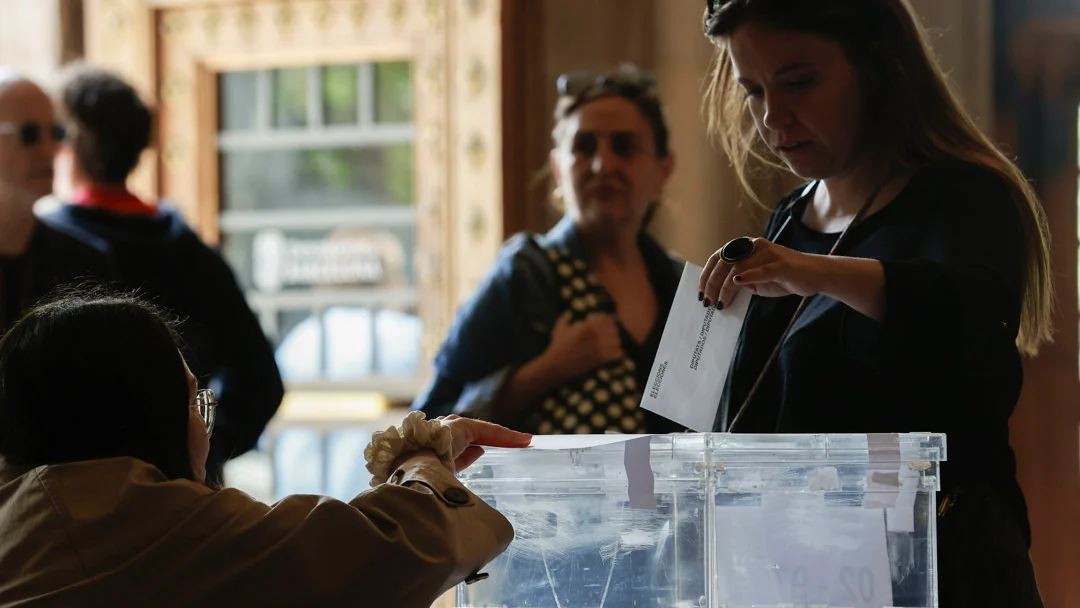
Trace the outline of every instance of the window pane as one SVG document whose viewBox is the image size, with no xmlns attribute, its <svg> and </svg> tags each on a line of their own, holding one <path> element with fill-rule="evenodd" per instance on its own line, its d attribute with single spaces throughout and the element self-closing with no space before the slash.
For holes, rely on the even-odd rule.
<svg viewBox="0 0 1080 608">
<path fill-rule="evenodd" d="M 294 68 L 290 69 L 280 69 L 272 71 L 273 93 L 273 124 L 277 127 L 292 127 L 303 126 L 307 124 L 307 101 L 308 77 L 306 68 Z"/>
<path fill-rule="evenodd" d="M 413 144 L 399 144 L 391 146 L 367 148 L 325 148 L 301 150 L 236 151 L 221 154 L 222 207 L 231 210 L 348 207 L 385 204 L 408 205 L 413 203 Z"/>
<path fill-rule="evenodd" d="M 283 332 L 281 341 L 276 347 L 276 359 L 285 382 L 362 380 L 375 376 L 411 376 L 418 372 L 420 359 L 421 323 L 414 310 L 377 309 L 348 306 L 331 306 L 318 315 L 308 313 L 304 319 Z"/>
<path fill-rule="evenodd" d="M 358 123 L 358 71 L 356 65 L 345 65 L 341 66 L 329 66 L 322 68 L 324 114 L 326 125 L 354 124 Z"/>
<path fill-rule="evenodd" d="M 219 120 L 220 130 L 249 130 L 255 128 L 256 86 L 256 71 L 223 73 L 219 77 L 219 87 L 221 100 Z"/>
<path fill-rule="evenodd" d="M 375 64 L 374 68 L 375 110 L 375 121 L 382 123 L 404 123 L 413 121 L 413 93 L 411 71 L 411 64 L 407 62 L 385 62 Z"/>
<path fill-rule="evenodd" d="M 297 327 L 313 316 L 311 310 L 283 310 L 276 313 L 276 325 L 278 338 L 274 343 L 280 343 L 282 337 L 294 333 Z M 313 363 L 317 366 L 321 366 L 321 357 L 315 356 Z"/>
<path fill-rule="evenodd" d="M 338 228 L 318 230 L 303 230 L 271 229 L 224 235 L 222 253 L 234 270 L 243 289 L 263 292 L 329 290 L 360 287 L 393 289 L 414 285 L 414 262 L 415 232 L 412 226 L 372 229 L 356 226 L 343 226 Z"/>
<path fill-rule="evenodd" d="M 221 130 L 261 130 L 251 134 L 229 134 L 219 155 L 223 225 L 222 252 L 270 334 L 284 378 L 291 382 L 390 379 L 387 390 L 401 391 L 396 379 L 413 379 L 420 370 L 421 328 L 413 288 L 415 243 L 413 143 L 396 143 L 398 130 L 392 129 L 381 139 L 382 124 L 407 125 L 413 122 L 412 75 L 409 62 L 372 64 L 325 65 L 220 75 Z"/>
</svg>

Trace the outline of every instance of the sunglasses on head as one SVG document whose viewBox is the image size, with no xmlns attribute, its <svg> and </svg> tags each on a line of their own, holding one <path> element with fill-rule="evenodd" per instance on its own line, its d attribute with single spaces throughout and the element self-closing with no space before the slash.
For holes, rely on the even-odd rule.
<svg viewBox="0 0 1080 608">
<path fill-rule="evenodd" d="M 595 92 L 611 92 L 621 96 L 632 97 L 655 96 L 657 92 L 657 83 L 655 77 L 649 72 L 636 67 L 626 65 L 613 72 L 600 73 L 584 70 L 565 73 L 557 78 L 557 88 L 560 96 L 579 97 Z"/>
<path fill-rule="evenodd" d="M 712 17 L 714 13 L 730 1 L 728 0 L 706 0 L 707 16 Z"/>
<path fill-rule="evenodd" d="M 53 141 L 58 143 L 64 141 L 67 135 L 64 125 L 57 123 L 51 123 L 45 124 L 32 122 L 24 123 L 0 123 L 0 134 L 16 134 L 20 142 L 24 147 L 31 147 L 37 145 L 42 139 L 45 132 L 49 134 Z"/>
</svg>

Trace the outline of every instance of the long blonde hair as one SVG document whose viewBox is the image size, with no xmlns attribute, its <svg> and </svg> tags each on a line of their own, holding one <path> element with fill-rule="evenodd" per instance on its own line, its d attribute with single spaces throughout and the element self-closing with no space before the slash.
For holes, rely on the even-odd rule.
<svg viewBox="0 0 1080 608">
<path fill-rule="evenodd" d="M 1020 215 L 1026 256 L 1018 347 L 1024 355 L 1036 355 L 1040 346 L 1052 340 L 1054 295 L 1048 227 L 1039 197 L 1016 165 L 982 132 L 962 106 L 935 57 L 924 30 L 907 0 L 730 0 L 705 17 L 705 33 L 718 47 L 706 82 L 703 106 L 709 131 L 719 142 L 731 161 L 741 186 L 754 198 L 748 167 L 757 162 L 786 170 L 763 146 L 734 75 L 726 40 L 742 23 L 752 21 L 787 30 L 813 33 L 838 43 L 858 72 L 867 100 L 867 137 L 892 147 L 891 153 L 899 165 L 912 170 L 946 161 L 964 161 L 985 167 L 1003 178 Z"/>
</svg>

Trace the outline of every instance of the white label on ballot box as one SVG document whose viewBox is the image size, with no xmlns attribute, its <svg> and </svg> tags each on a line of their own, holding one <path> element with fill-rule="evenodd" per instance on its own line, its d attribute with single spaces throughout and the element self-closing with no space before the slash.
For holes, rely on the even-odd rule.
<svg viewBox="0 0 1080 608">
<path fill-rule="evenodd" d="M 670 311 L 641 403 L 642 408 L 653 412 L 698 432 L 711 432 L 729 368 L 751 296 L 749 290 L 741 289 L 731 304 L 723 310 L 705 306 L 697 300 L 698 280 L 702 268 L 688 262 L 685 266 Z"/>
<path fill-rule="evenodd" d="M 720 576 L 720 602 L 740 606 L 840 606 L 854 608 L 879 608 L 893 606 L 892 581 L 886 543 L 886 526 L 883 510 L 828 506 L 812 500 L 802 503 L 767 501 L 761 506 L 718 506 L 716 510 L 717 538 L 717 564 Z"/>
</svg>

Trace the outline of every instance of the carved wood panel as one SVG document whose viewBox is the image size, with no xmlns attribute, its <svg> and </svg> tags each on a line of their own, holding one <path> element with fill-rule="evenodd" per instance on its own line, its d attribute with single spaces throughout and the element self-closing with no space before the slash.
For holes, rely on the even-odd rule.
<svg viewBox="0 0 1080 608">
<path fill-rule="evenodd" d="M 156 99 L 157 86 L 156 51 L 153 21 L 153 12 L 146 0 L 84 0 L 85 55 L 88 60 L 114 70 L 123 75 L 146 99 Z M 157 173 L 157 146 L 145 153 L 141 163 L 128 183 L 136 193 L 145 197 L 152 197 L 158 194 Z"/>
<path fill-rule="evenodd" d="M 451 99 L 451 192 L 455 202 L 450 219 L 450 230 L 461 237 L 451 240 L 453 264 L 450 280 L 457 299 L 449 304 L 451 310 L 474 290 L 503 241 L 502 196 L 502 147 L 500 47 L 501 41 L 501 4 L 499 0 L 458 0 L 449 2 L 451 74 L 455 93 Z"/>
</svg>

